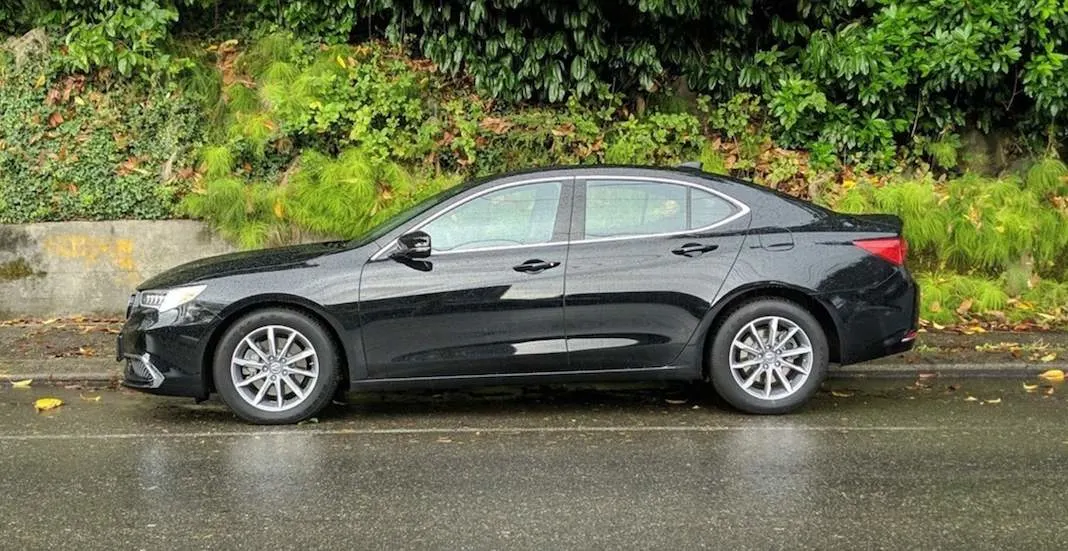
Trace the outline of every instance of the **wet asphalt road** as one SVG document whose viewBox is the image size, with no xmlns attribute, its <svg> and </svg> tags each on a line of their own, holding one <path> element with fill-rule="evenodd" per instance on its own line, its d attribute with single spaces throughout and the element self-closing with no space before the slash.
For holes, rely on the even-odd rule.
<svg viewBox="0 0 1068 551">
<path fill-rule="evenodd" d="M 92 392 L 44 387 L 0 391 L 0 549 L 657 549 L 833 549 L 1055 549 L 1068 547 L 1068 387 L 1026 393 L 1019 380 L 924 381 L 920 387 L 899 381 L 836 381 L 803 412 L 788 417 L 746 417 L 680 389 L 575 390 L 569 389 L 486 390 L 475 393 L 365 395 L 333 408 L 316 423 L 269 429 L 241 424 L 219 404 L 143 396 L 125 391 Z M 67 404 L 55 412 L 35 414 L 31 402 L 42 395 L 62 398 Z"/>
</svg>

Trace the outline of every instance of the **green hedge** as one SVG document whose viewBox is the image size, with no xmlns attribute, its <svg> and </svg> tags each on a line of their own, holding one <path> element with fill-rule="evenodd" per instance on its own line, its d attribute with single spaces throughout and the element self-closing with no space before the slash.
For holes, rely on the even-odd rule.
<svg viewBox="0 0 1068 551">
<path fill-rule="evenodd" d="M 205 128 L 201 106 L 173 87 L 146 88 L 103 76 L 67 76 L 36 56 L 17 69 L 12 61 L 0 73 L 0 224 L 78 219 L 171 218 L 181 197 L 190 189 L 195 173 L 193 165 Z"/>
<path fill-rule="evenodd" d="M 538 0 L 305 0 L 300 2 L 208 0 L 22 0 L 0 6 L 0 27 L 17 34 L 43 24 L 66 39 L 71 67 L 84 70 L 107 65 L 123 74 L 180 70 L 184 57 L 170 47 L 175 37 L 203 37 L 206 30 L 221 40 L 286 29 L 308 40 L 343 43 L 383 37 L 431 60 L 445 74 L 470 78 L 481 95 L 514 103 L 530 101 L 561 103 L 573 97 L 586 101 L 621 93 L 629 103 L 652 98 L 677 88 L 677 79 L 720 104 L 740 94 L 752 94 L 768 112 L 769 132 L 781 145 L 833 152 L 851 162 L 862 161 L 888 167 L 899 153 L 953 160 L 944 153 L 959 141 L 964 128 L 1007 129 L 1033 149 L 1064 138 L 1068 104 L 1068 9 L 1062 0 L 799 0 L 791 2 L 764 0 L 630 0 L 548 3 Z"/>
</svg>

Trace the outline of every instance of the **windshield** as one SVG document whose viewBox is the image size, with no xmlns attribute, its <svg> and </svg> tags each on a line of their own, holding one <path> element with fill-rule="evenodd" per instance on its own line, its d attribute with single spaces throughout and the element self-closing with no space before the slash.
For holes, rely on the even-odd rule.
<svg viewBox="0 0 1068 551">
<path fill-rule="evenodd" d="M 445 189 L 418 202 L 412 206 L 397 213 L 388 218 L 365 234 L 352 240 L 350 244 L 354 246 L 360 246 L 378 239 L 432 208 L 439 203 L 469 188 L 470 186 L 461 184 Z"/>
</svg>

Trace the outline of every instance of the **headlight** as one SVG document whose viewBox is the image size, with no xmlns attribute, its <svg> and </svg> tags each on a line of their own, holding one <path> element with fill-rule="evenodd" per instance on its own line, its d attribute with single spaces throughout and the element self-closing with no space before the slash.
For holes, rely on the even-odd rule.
<svg viewBox="0 0 1068 551">
<path fill-rule="evenodd" d="M 161 290 L 150 290 L 141 292 L 140 305 L 161 311 L 165 311 L 176 308 L 191 301 L 201 294 L 207 286 L 205 285 L 192 286 Z"/>
</svg>

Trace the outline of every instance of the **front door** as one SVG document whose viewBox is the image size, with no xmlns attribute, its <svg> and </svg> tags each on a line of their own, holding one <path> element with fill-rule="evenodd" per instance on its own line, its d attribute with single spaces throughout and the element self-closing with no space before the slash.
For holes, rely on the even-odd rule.
<svg viewBox="0 0 1068 551">
<path fill-rule="evenodd" d="M 591 178 L 576 183 L 571 243 L 568 260 L 565 303 L 570 365 L 574 370 L 601 370 L 669 366 L 681 352 L 707 312 L 739 253 L 748 223 L 747 208 L 734 200 L 703 187 L 681 182 L 620 178 Z"/>
<path fill-rule="evenodd" d="M 468 376 L 567 370 L 567 354 L 564 330 L 563 297 L 572 188 L 568 177 L 550 181 L 510 184 L 473 193 L 416 228 L 430 234 L 432 254 L 424 260 L 396 260 L 384 254 L 366 264 L 361 278 L 360 315 L 368 375 L 373 378 Z"/>
</svg>

